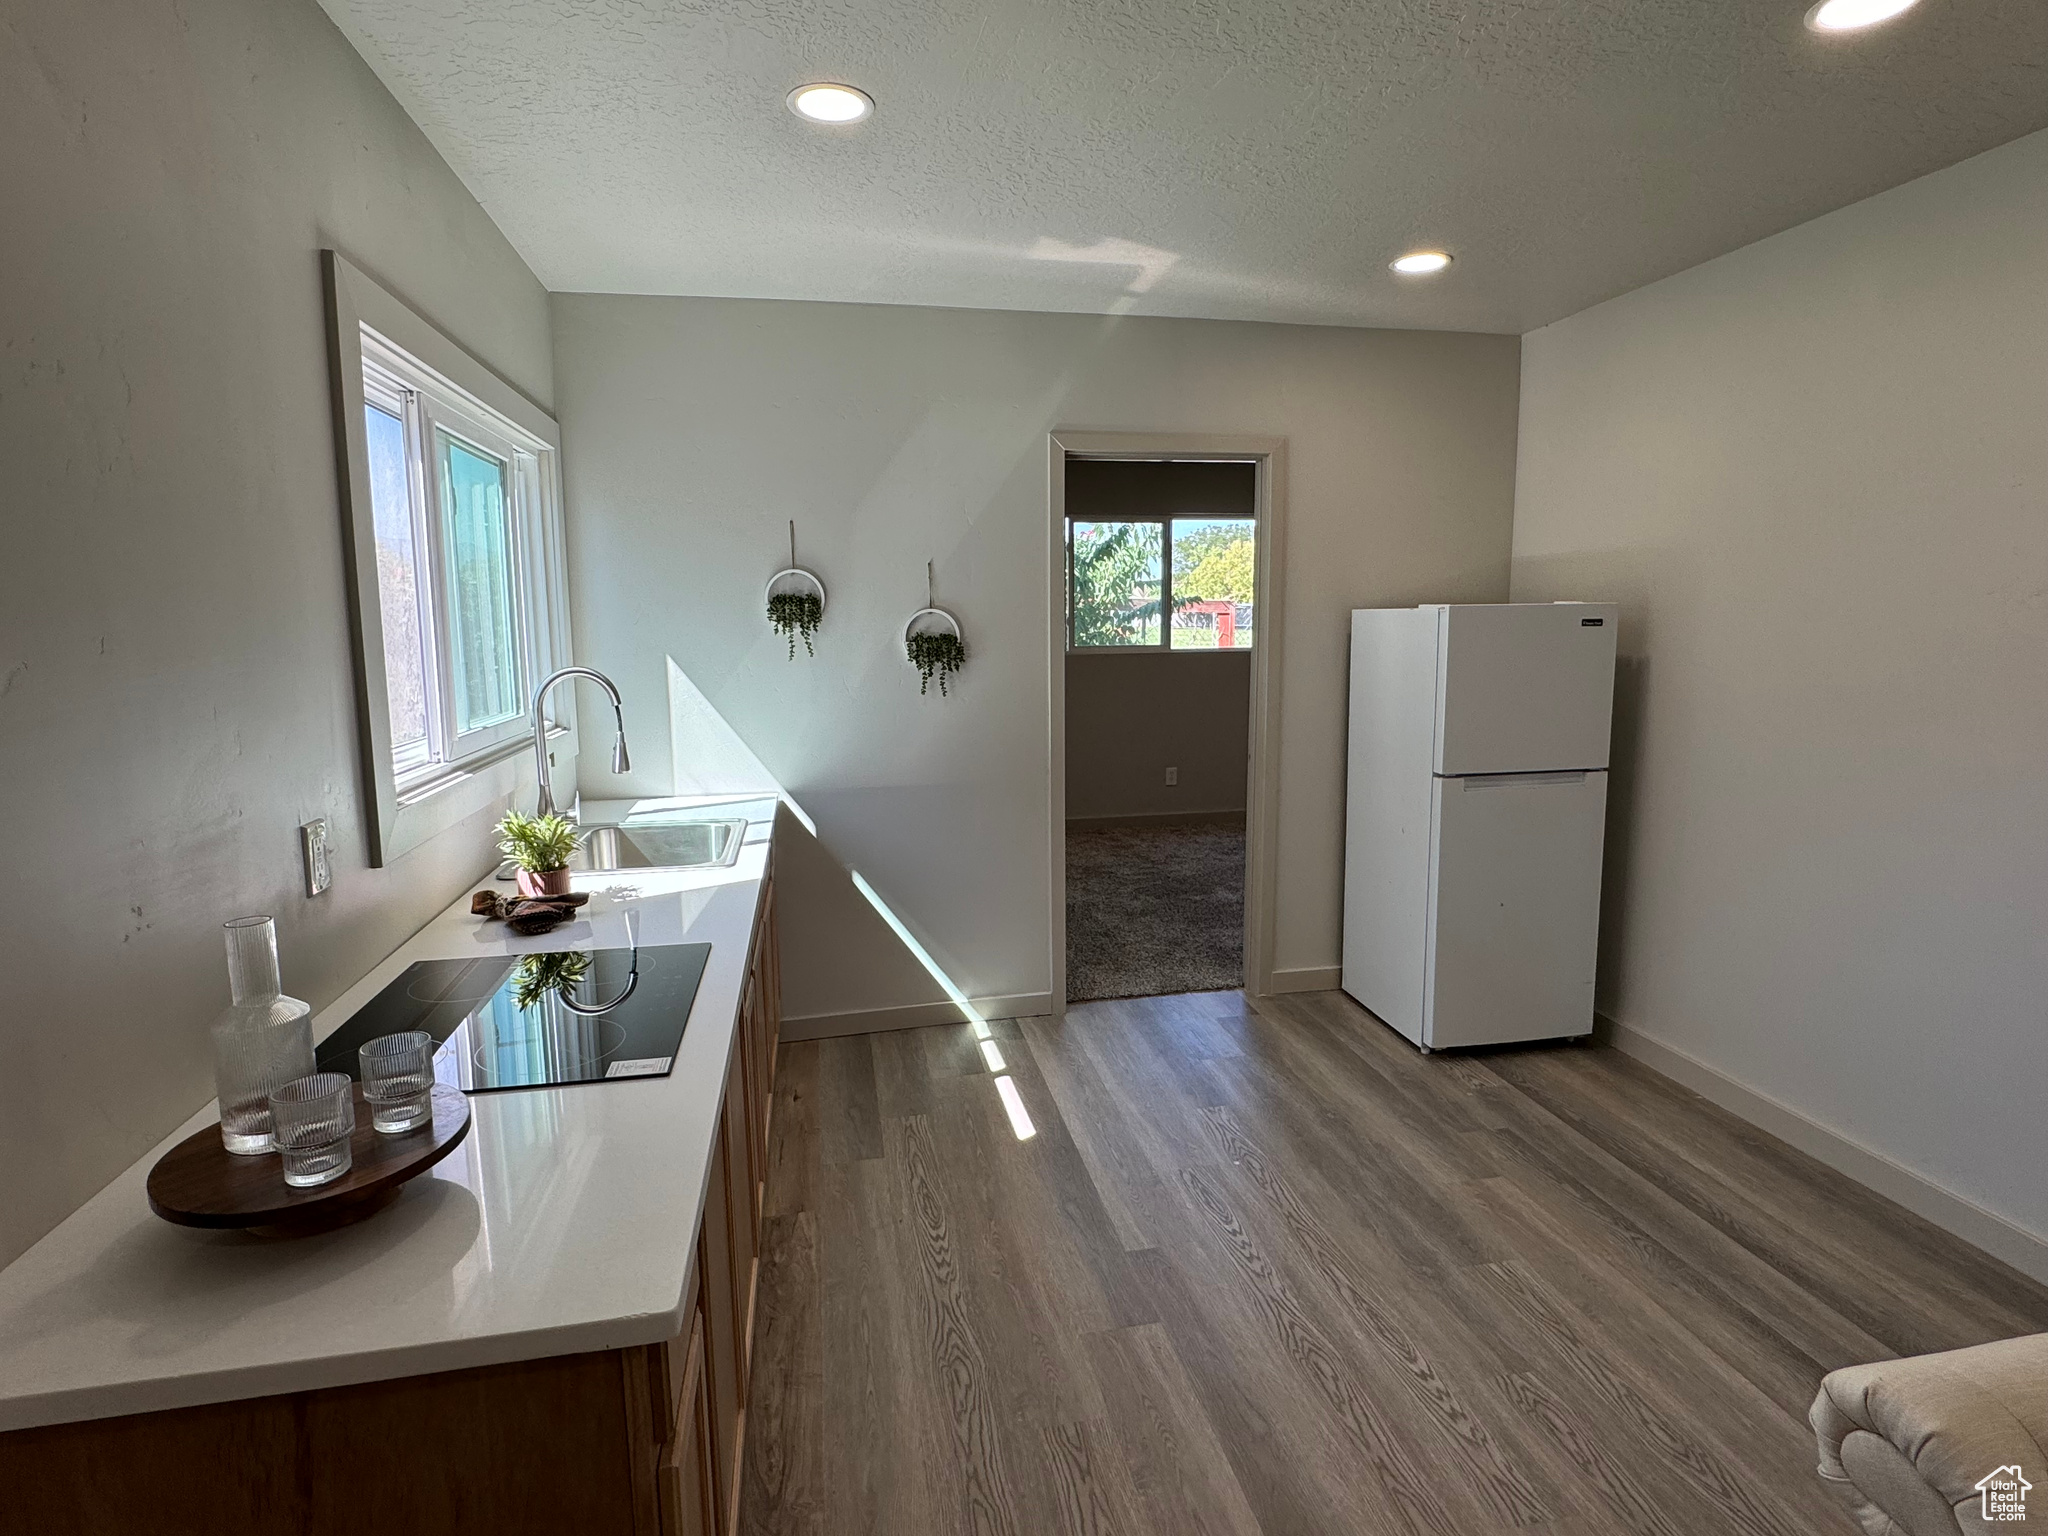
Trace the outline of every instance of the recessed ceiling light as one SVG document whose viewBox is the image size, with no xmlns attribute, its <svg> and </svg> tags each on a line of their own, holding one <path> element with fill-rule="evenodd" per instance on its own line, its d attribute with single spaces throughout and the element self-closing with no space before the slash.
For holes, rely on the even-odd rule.
<svg viewBox="0 0 2048 1536">
<path fill-rule="evenodd" d="M 1891 19 L 1909 9 L 1918 0 L 1821 0 L 1806 13 L 1805 25 L 1816 32 L 1828 33 L 1857 30 Z"/>
<path fill-rule="evenodd" d="M 849 125 L 865 120 L 874 111 L 874 102 L 864 91 L 842 84 L 821 83 L 800 86 L 790 93 L 786 101 L 792 111 L 808 121 L 831 125 Z"/>
<path fill-rule="evenodd" d="M 1425 275 L 1441 272 L 1450 265 L 1453 258 L 1447 253 L 1435 250 L 1419 250 L 1402 255 L 1390 264 L 1392 271 L 1406 275 Z"/>
</svg>

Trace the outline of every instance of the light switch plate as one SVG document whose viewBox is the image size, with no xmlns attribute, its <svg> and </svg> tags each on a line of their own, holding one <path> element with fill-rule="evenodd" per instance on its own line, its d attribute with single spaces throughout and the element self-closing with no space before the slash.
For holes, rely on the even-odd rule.
<svg viewBox="0 0 2048 1536">
<path fill-rule="evenodd" d="M 1177 766 L 1169 766 L 1165 772 L 1165 781 L 1168 786 L 1177 786 L 1177 780 L 1178 771 Z"/>
<path fill-rule="evenodd" d="M 324 818 L 316 818 L 300 827 L 306 892 L 308 897 L 317 896 L 329 889 L 331 882 L 331 870 L 327 840 L 327 824 Z"/>
</svg>

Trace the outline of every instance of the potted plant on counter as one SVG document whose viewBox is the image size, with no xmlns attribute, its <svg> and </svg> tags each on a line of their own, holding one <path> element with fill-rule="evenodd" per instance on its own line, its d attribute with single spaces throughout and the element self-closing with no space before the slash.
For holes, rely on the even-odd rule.
<svg viewBox="0 0 2048 1536">
<path fill-rule="evenodd" d="M 570 886 L 569 860 L 582 842 L 573 822 L 557 814 L 530 816 L 514 811 L 507 813 L 498 827 L 500 851 L 516 866 L 518 888 L 522 895 L 536 897 L 566 894 Z"/>
</svg>

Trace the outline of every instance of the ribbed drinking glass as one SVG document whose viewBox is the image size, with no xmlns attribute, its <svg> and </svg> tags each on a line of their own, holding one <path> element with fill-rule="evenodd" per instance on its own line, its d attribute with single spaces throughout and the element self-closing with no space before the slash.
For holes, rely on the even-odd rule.
<svg viewBox="0 0 2048 1536">
<path fill-rule="evenodd" d="M 316 1073 L 283 1085 L 270 1095 L 277 1147 L 282 1157 L 285 1182 L 294 1187 L 315 1187 L 346 1175 L 352 1165 L 351 1140 L 356 1122 L 352 1078 L 342 1073 Z"/>
<path fill-rule="evenodd" d="M 363 1044 L 358 1051 L 364 1098 L 371 1103 L 373 1127 L 380 1133 L 397 1134 L 412 1130 L 432 1119 L 431 1091 L 434 1084 L 432 1037 L 425 1031 L 410 1031 L 379 1037 Z"/>
</svg>

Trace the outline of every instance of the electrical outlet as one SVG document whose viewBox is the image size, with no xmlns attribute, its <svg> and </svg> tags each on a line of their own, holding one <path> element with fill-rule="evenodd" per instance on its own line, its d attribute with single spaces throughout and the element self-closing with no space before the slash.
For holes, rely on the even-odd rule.
<svg viewBox="0 0 2048 1536">
<path fill-rule="evenodd" d="M 331 869 L 327 839 L 327 824 L 324 818 L 316 818 L 300 827 L 306 894 L 309 898 L 319 895 L 329 889 L 331 882 Z"/>
<path fill-rule="evenodd" d="M 1165 781 L 1168 786 L 1177 786 L 1178 780 L 1178 770 L 1176 766 L 1168 766 L 1165 771 Z"/>
</svg>

